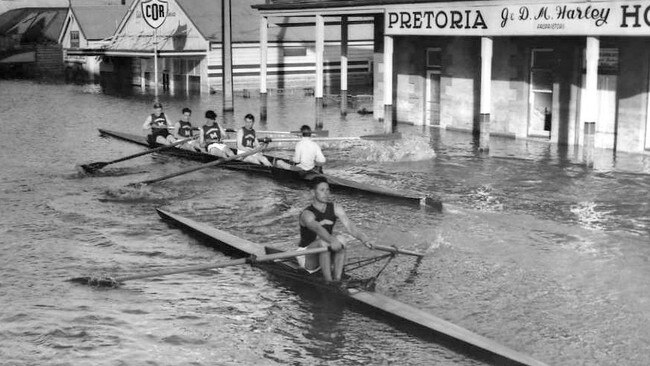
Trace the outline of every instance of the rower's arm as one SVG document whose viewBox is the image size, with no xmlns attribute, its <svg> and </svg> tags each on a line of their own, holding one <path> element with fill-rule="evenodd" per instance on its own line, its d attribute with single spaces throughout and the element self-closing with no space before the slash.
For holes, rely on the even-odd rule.
<svg viewBox="0 0 650 366">
<path fill-rule="evenodd" d="M 144 124 L 142 125 L 142 129 L 145 130 L 147 130 L 151 128 L 151 126 L 152 118 L 150 114 L 145 120 Z"/>
<path fill-rule="evenodd" d="M 354 223 L 348 218 L 343 208 L 339 205 L 335 203 L 334 206 L 334 210 L 337 218 L 346 229 L 351 235 L 359 240 L 368 248 L 372 248 L 372 244 L 369 239 L 367 235 L 358 229 Z"/>
<path fill-rule="evenodd" d="M 326 160 L 326 159 L 320 147 L 321 146 L 316 145 L 317 148 L 316 152 L 315 165 L 319 166 L 323 166 L 325 164 Z"/>
</svg>

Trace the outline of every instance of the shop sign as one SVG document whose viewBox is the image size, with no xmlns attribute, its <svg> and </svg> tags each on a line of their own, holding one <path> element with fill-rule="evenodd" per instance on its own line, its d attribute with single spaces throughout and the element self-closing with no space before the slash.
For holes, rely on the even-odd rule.
<svg viewBox="0 0 650 366">
<path fill-rule="evenodd" d="M 505 5 L 462 6 L 455 2 L 446 7 L 432 6 L 414 5 L 410 8 L 403 5 L 386 7 L 385 18 L 385 34 L 390 35 L 438 35 L 517 36 L 564 35 L 593 36 L 605 35 L 614 36 L 650 36 L 650 4 L 646 1 L 615 1 L 593 2 L 569 2 Z"/>
</svg>

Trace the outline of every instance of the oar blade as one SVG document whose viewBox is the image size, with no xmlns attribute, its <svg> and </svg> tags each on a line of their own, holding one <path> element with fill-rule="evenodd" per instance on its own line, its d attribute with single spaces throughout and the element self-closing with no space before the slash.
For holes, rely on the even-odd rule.
<svg viewBox="0 0 650 366">
<path fill-rule="evenodd" d="M 104 167 L 110 163 L 104 162 L 95 162 L 93 163 L 87 164 L 77 165 L 78 169 L 78 171 L 80 167 L 84 172 L 91 174 L 94 173 L 98 170 L 102 169 Z"/>
<path fill-rule="evenodd" d="M 117 287 L 120 283 L 109 277 L 98 277 L 88 276 L 86 277 L 80 277 L 68 279 L 67 281 L 70 282 L 86 285 L 100 287 Z"/>
</svg>

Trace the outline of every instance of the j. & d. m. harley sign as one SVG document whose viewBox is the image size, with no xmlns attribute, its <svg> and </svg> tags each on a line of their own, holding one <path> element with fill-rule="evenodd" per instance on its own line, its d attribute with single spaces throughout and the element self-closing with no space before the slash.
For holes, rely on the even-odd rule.
<svg viewBox="0 0 650 366">
<path fill-rule="evenodd" d="M 475 35 L 479 36 L 556 35 L 575 35 L 588 36 L 605 35 L 650 36 L 650 3 L 646 1 L 627 1 L 603 2 L 593 1 L 580 3 L 570 2 L 564 3 L 556 2 L 532 4 L 472 6 L 457 6 L 458 2 L 447 7 L 415 5 L 411 8 L 399 7 L 386 7 L 385 30 L 387 35 Z"/>
</svg>

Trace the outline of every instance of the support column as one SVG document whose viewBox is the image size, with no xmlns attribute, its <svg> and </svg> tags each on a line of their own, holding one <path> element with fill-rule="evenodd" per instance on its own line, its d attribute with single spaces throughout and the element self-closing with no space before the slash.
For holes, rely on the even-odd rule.
<svg viewBox="0 0 650 366">
<path fill-rule="evenodd" d="M 223 97 L 223 111 L 230 111 L 234 110 L 233 91 L 233 76 L 232 53 L 232 43 L 231 8 L 231 0 L 222 0 L 222 65 L 223 71 L 222 75 Z"/>
<path fill-rule="evenodd" d="M 341 87 L 341 115 L 347 115 L 348 93 L 348 16 L 341 16 L 341 60 L 340 81 Z"/>
<path fill-rule="evenodd" d="M 393 101 L 393 88 L 392 84 L 393 78 L 393 36 L 384 36 L 384 56 L 383 61 L 384 65 L 383 80 L 384 121 L 384 133 L 389 134 L 395 132 L 395 127 L 393 121 L 393 109 L 392 105 Z"/>
<path fill-rule="evenodd" d="M 323 125 L 322 117 L 323 111 L 323 77 L 324 73 L 323 70 L 324 48 L 324 17 L 321 15 L 316 15 L 316 37 L 315 64 L 316 68 L 315 83 L 315 129 L 322 129 Z"/>
<path fill-rule="evenodd" d="M 175 65 L 177 59 L 173 58 L 169 58 L 169 92 L 171 96 L 175 95 L 176 84 L 175 83 L 175 72 L 176 74 Z"/>
<path fill-rule="evenodd" d="M 593 157 L 595 145 L 596 125 L 596 121 L 598 110 L 595 106 L 598 106 L 597 95 L 598 65 L 599 53 L 599 37 L 587 37 L 586 42 L 586 65 L 585 98 L 581 105 L 582 110 L 581 115 L 584 119 L 584 137 L 583 156 L 586 166 L 593 166 Z"/>
<path fill-rule="evenodd" d="M 267 117 L 267 69 L 268 31 L 268 18 L 261 15 L 260 20 L 259 28 L 260 34 L 260 121 L 266 121 Z"/>
<path fill-rule="evenodd" d="M 140 86 L 143 93 L 146 89 L 146 65 L 147 67 L 146 59 L 140 59 Z"/>
<path fill-rule="evenodd" d="M 492 75 L 491 71 L 492 67 L 493 47 L 493 39 L 490 37 L 481 37 L 481 79 L 480 100 L 479 137 L 479 150 L 484 151 L 489 151 L 490 129 L 491 99 L 491 85 Z"/>
</svg>

